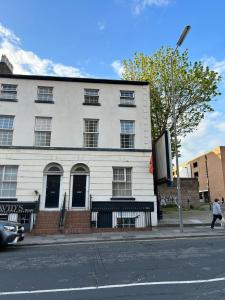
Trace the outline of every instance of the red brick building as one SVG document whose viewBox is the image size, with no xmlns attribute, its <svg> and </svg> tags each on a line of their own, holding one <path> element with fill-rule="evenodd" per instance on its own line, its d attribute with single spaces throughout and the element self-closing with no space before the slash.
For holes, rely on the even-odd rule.
<svg viewBox="0 0 225 300">
<path fill-rule="evenodd" d="M 219 198 L 220 200 L 225 199 L 225 146 L 219 146 L 210 151 L 199 156 L 185 163 L 180 166 L 180 173 L 181 177 L 191 177 L 198 178 L 199 186 L 200 199 L 204 200 L 206 202 L 215 198 Z"/>
</svg>

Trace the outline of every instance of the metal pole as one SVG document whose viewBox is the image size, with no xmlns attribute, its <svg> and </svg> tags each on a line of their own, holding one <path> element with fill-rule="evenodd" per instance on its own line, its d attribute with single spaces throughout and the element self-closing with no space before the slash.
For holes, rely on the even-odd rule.
<svg viewBox="0 0 225 300">
<path fill-rule="evenodd" d="M 174 144 L 176 161 L 176 165 L 177 183 L 177 198 L 179 214 L 179 220 L 180 232 L 183 232 L 183 219 L 182 208 L 181 189 L 180 183 L 179 164 L 178 150 L 177 145 L 178 145 L 177 132 L 177 127 L 176 123 L 177 121 L 176 117 L 175 100 L 174 89 L 173 62 L 173 58 L 175 51 L 176 53 L 177 48 L 172 52 L 171 57 L 171 75 L 172 95 L 172 99 L 173 115 L 173 119 L 174 139 Z"/>
</svg>

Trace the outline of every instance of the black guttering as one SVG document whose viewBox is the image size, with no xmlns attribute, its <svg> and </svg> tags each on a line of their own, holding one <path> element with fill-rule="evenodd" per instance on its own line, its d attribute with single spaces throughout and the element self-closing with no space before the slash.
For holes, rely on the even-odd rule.
<svg viewBox="0 0 225 300">
<path fill-rule="evenodd" d="M 78 82 L 97 83 L 110 84 L 139 85 L 148 85 L 149 83 L 145 81 L 136 81 L 120 80 L 106 79 L 88 78 L 84 78 L 66 77 L 50 76 L 30 75 L 9 74 L 0 74 L 0 77 L 3 78 L 19 79 L 36 80 L 40 80 L 57 81 L 74 82 Z"/>
<path fill-rule="evenodd" d="M 14 149 L 33 150 L 47 150 L 47 151 L 51 150 L 55 150 L 74 151 L 96 151 L 115 152 L 147 152 L 149 153 L 153 151 L 150 149 L 130 149 L 112 148 L 92 148 L 74 147 L 46 147 L 28 146 L 0 146 L 0 149 Z"/>
</svg>

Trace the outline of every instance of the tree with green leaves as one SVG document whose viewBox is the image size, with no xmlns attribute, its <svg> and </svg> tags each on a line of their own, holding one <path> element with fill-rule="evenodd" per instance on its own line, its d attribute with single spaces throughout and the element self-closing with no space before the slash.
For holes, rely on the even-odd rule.
<svg viewBox="0 0 225 300">
<path fill-rule="evenodd" d="M 177 50 L 173 56 L 173 68 L 174 84 L 175 102 L 177 121 L 177 132 L 179 140 L 178 148 L 180 145 L 180 139 L 196 129 L 201 120 L 205 117 L 206 113 L 214 111 L 211 105 L 212 98 L 220 94 L 218 87 L 221 78 L 217 72 L 211 70 L 200 61 L 192 63 L 188 57 L 188 52 L 186 49 L 181 55 Z M 171 78 L 171 56 L 175 49 L 162 47 L 157 52 L 150 56 L 145 55 L 142 53 L 135 53 L 133 59 L 125 60 L 123 62 L 124 69 L 122 78 L 128 80 L 133 80 L 148 81 L 150 89 L 151 120 L 152 128 L 152 136 L 155 140 L 165 129 L 169 129 L 172 139 L 172 153 L 174 149 L 174 143 L 172 99 Z"/>
</svg>

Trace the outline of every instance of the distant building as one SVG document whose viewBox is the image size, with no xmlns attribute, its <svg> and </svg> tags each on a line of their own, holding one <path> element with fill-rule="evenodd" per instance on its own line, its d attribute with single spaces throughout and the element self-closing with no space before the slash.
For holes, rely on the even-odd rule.
<svg viewBox="0 0 225 300">
<path fill-rule="evenodd" d="M 199 156 L 185 163 L 181 164 L 179 169 L 181 177 L 187 177 L 198 178 L 199 186 L 199 194 L 201 200 L 207 202 L 215 198 L 219 198 L 220 200 L 225 199 L 225 146 L 219 146 L 210 151 Z"/>
</svg>

